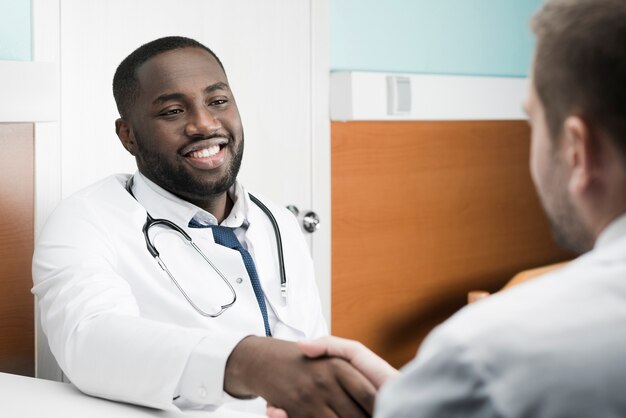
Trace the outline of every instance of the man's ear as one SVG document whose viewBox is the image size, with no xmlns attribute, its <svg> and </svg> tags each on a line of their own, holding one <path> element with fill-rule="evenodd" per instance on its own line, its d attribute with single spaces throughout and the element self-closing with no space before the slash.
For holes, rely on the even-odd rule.
<svg viewBox="0 0 626 418">
<path fill-rule="evenodd" d="M 565 121 L 563 127 L 563 148 L 565 162 L 568 167 L 570 172 L 569 191 L 575 194 L 579 194 L 588 190 L 596 176 L 600 163 L 599 145 L 593 136 L 593 132 L 588 123 L 582 118 L 578 116 L 569 116 Z"/>
<path fill-rule="evenodd" d="M 131 127 L 129 123 L 123 118 L 118 118 L 115 122 L 116 133 L 121 142 L 124 147 L 131 155 L 136 156 L 136 148 L 135 137 Z"/>
</svg>

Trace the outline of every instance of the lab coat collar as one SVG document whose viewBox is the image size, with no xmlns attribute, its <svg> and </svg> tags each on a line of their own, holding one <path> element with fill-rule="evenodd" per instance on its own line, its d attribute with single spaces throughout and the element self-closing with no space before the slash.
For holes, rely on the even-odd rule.
<svg viewBox="0 0 626 418">
<path fill-rule="evenodd" d="M 195 218 L 197 222 L 206 225 L 217 225 L 217 220 L 215 216 L 201 208 L 174 195 L 153 182 L 137 171 L 132 179 L 132 190 L 137 200 L 153 218 L 167 219 L 186 229 L 190 221 Z M 249 199 L 242 185 L 238 181 L 227 191 L 234 203 L 233 208 L 221 225 L 235 228 L 248 226 Z"/>
</svg>

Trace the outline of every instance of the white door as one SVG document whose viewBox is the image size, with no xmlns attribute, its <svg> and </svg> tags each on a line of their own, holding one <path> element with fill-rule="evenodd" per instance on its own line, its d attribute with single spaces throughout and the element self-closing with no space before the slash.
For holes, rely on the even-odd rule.
<svg viewBox="0 0 626 418">
<path fill-rule="evenodd" d="M 161 0 L 109 0 L 105 1 L 59 0 L 59 56 L 61 89 L 60 140 L 60 193 L 62 198 L 97 180 L 115 172 L 135 172 L 135 162 L 119 143 L 114 130 L 114 121 L 118 116 L 112 94 L 112 77 L 119 62 L 141 44 L 163 36 L 180 35 L 196 39 L 212 49 L 223 63 L 240 110 L 245 134 L 245 153 L 240 178 L 249 190 L 254 190 L 285 206 L 294 205 L 302 210 L 313 209 L 321 216 L 321 229 L 310 237 L 325 314 L 330 319 L 330 213 L 328 88 L 327 1 L 312 0 L 188 0 L 176 2 Z M 46 359 L 39 356 L 39 369 L 44 371 Z M 37 21 L 37 0 L 34 4 L 35 26 Z"/>
</svg>

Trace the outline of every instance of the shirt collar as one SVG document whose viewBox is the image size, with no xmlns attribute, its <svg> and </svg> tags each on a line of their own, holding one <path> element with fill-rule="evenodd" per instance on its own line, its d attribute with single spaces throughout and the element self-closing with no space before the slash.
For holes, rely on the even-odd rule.
<svg viewBox="0 0 626 418">
<path fill-rule="evenodd" d="M 597 239 L 594 247 L 597 248 L 603 247 L 623 237 L 626 237 L 626 213 L 624 213 L 611 222 L 600 234 Z"/>
<path fill-rule="evenodd" d="M 186 227 L 192 219 L 203 225 L 217 225 L 217 220 L 214 215 L 197 206 L 178 197 L 153 182 L 137 171 L 132 179 L 132 190 L 137 200 L 153 218 L 167 219 L 182 227 Z M 249 201 L 248 196 L 241 184 L 237 181 L 227 192 L 235 204 L 228 215 L 220 225 L 236 228 L 248 226 Z"/>
</svg>

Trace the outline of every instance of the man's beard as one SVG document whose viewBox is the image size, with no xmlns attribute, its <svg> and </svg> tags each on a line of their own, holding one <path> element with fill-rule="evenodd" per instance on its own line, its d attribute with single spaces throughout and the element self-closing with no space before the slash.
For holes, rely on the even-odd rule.
<svg viewBox="0 0 626 418">
<path fill-rule="evenodd" d="M 554 214 L 549 214 L 548 218 L 550 223 L 553 237 L 556 243 L 563 248 L 570 250 L 577 254 L 581 254 L 590 250 L 593 246 L 594 239 L 584 227 L 574 212 L 567 211 Z"/>
<path fill-rule="evenodd" d="M 140 147 L 141 159 L 137 161 L 140 172 L 161 187 L 185 200 L 194 202 L 212 198 L 221 195 L 230 189 L 235 182 L 242 162 L 244 146 L 243 134 L 236 149 L 233 149 L 233 155 L 225 173 L 218 179 L 207 180 L 201 175 L 195 176 L 185 169 L 184 165 L 174 165 L 164 158 L 147 147 Z M 233 138 L 229 136 L 228 148 L 233 144 Z M 141 138 L 135 135 L 137 144 L 142 144 Z"/>
<path fill-rule="evenodd" d="M 558 245 L 577 254 L 581 254 L 589 250 L 593 247 L 594 239 L 583 223 L 572 202 L 564 185 L 552 187 L 553 191 L 549 198 L 550 202 L 542 201 L 543 206 L 548 218 L 550 224 L 553 237 Z"/>
</svg>

